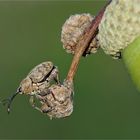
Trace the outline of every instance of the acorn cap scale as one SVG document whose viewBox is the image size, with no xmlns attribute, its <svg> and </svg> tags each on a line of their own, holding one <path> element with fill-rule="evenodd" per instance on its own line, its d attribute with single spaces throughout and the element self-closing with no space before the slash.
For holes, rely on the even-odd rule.
<svg viewBox="0 0 140 140">
<path fill-rule="evenodd" d="M 93 16 L 87 13 L 82 13 L 84 14 L 78 14 L 72 15 L 67 19 L 62 27 L 61 38 L 61 42 L 63 43 L 63 47 L 66 51 L 68 53 L 74 54 L 75 52 L 76 46 L 78 42 L 83 35 L 85 33 L 86 29 L 90 27 L 91 23 L 94 18 Z M 95 53 L 97 51 L 98 47 L 97 39 L 96 38 L 91 41 L 91 42 L 89 46 L 89 48 L 91 49 L 87 50 L 87 54 L 91 53 Z"/>
</svg>

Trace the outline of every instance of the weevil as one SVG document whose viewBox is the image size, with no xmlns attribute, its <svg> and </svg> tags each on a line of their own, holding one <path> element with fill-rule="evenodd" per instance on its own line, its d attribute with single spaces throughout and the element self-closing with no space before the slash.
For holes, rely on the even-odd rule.
<svg viewBox="0 0 140 140">
<path fill-rule="evenodd" d="M 30 95 L 30 99 L 29 101 L 34 108 L 38 110 L 40 110 L 40 108 L 35 105 L 35 102 L 34 97 L 37 97 L 37 99 L 42 100 L 43 100 L 44 93 L 45 94 L 49 92 L 47 91 L 53 81 L 59 85 L 60 84 L 59 79 L 58 72 L 58 68 L 50 61 L 46 61 L 34 67 L 29 73 L 21 82 L 16 92 L 8 98 L 1 101 L 5 106 L 7 103 L 7 110 L 9 114 L 10 112 L 10 110 L 11 104 L 13 100 L 16 96 L 16 95 L 21 94 Z"/>
<path fill-rule="evenodd" d="M 43 93 L 42 92 L 40 96 L 39 94 L 36 95 L 38 100 L 40 101 L 41 105 L 41 107 L 39 108 L 35 108 L 38 110 L 42 113 L 46 114 L 51 118 L 49 119 L 56 118 L 63 118 L 69 116 L 70 116 L 73 111 L 73 96 L 74 92 L 73 87 L 73 83 L 71 81 L 65 80 L 64 80 L 63 84 L 52 84 L 48 89 L 48 90 Z M 33 96 L 32 96 L 33 98 L 35 97 Z"/>
</svg>

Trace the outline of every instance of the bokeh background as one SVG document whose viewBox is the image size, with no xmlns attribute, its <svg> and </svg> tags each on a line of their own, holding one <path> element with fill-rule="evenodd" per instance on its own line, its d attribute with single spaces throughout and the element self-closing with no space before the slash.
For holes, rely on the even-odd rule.
<svg viewBox="0 0 140 140">
<path fill-rule="evenodd" d="M 6 108 L 0 105 L 0 139 L 12 138 L 14 139 L 18 138 L 39 139 L 39 138 L 58 139 L 66 139 L 108 138 L 140 138 L 140 94 L 136 89 L 129 76 L 122 60 L 114 60 L 109 56 L 105 55 L 101 49 L 97 54 L 81 59 L 77 74 L 76 75 L 74 83 L 75 88 L 74 105 L 74 112 L 70 117 L 63 119 L 57 119 L 51 120 L 46 116 L 35 110 L 31 107 L 28 101 L 29 97 L 18 95 L 12 105 L 12 111 L 10 115 L 7 115 Z M 96 15 L 99 10 L 107 2 L 104 0 L 94 0 L 64 1 L 49 1 L 0 1 L 0 99 L 3 99 L 15 92 L 20 82 L 34 66 L 44 61 L 52 60 L 59 68 L 62 82 L 66 76 L 72 59 L 72 55 L 66 54 L 62 47 L 60 39 L 61 28 L 66 18 L 75 13 L 89 13 Z"/>
</svg>

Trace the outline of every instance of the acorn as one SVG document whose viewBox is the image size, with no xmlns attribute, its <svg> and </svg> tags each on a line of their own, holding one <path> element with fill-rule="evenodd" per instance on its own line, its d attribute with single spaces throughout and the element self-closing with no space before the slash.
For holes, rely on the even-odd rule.
<svg viewBox="0 0 140 140">
<path fill-rule="evenodd" d="M 68 53 L 75 54 L 76 45 L 85 32 L 90 26 L 92 21 L 94 18 L 95 17 L 88 13 L 84 13 L 82 14 L 78 14 L 72 15 L 67 19 L 62 27 L 61 38 L 61 42 L 63 43 L 63 47 L 66 51 Z M 85 51 L 86 55 L 92 53 L 96 53 L 98 48 L 99 48 L 97 38 L 94 38 L 89 45 L 88 50 Z"/>
<path fill-rule="evenodd" d="M 140 70 L 139 72 L 140 66 L 140 1 L 138 0 L 113 0 L 110 4 L 106 9 L 100 24 L 99 27 L 99 32 L 97 37 L 99 42 L 98 42 L 100 46 L 104 51 L 106 54 L 110 55 L 114 58 L 116 59 L 120 58 L 120 57 L 122 53 L 122 58 L 134 82 L 140 91 Z"/>
<path fill-rule="evenodd" d="M 110 55 L 114 58 L 119 58 L 120 56 L 121 51 L 127 47 L 128 45 L 134 41 L 134 39 L 140 35 L 140 1 L 138 0 L 112 0 L 112 1 L 105 11 L 102 19 L 100 24 L 99 25 L 99 30 L 98 37 L 97 37 L 99 42 L 98 42 L 100 46 L 104 51 L 105 53 Z"/>
</svg>

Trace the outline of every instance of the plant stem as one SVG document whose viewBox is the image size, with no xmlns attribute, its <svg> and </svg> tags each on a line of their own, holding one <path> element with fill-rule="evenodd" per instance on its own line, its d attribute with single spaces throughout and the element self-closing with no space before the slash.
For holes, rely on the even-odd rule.
<svg viewBox="0 0 140 140">
<path fill-rule="evenodd" d="M 98 31 L 98 27 L 100 23 L 106 8 L 110 3 L 112 1 L 109 1 L 103 9 L 101 9 L 97 16 L 94 18 L 92 22 L 90 27 L 86 30 L 84 35 L 83 36 L 79 41 L 76 46 L 75 54 L 72 61 L 69 71 L 67 75 L 67 78 L 66 79 L 71 82 L 73 82 L 74 77 L 76 73 L 80 59 L 80 58 L 84 52 L 87 48 L 92 39 L 95 38 L 96 34 L 97 36 Z"/>
</svg>

